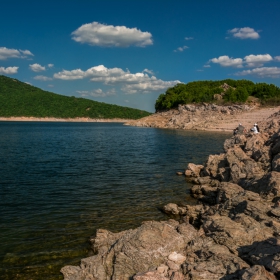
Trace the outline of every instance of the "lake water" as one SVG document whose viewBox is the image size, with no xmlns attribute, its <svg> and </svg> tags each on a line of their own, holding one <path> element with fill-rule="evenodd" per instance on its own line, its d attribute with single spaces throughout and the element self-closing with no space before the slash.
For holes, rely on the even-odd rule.
<svg viewBox="0 0 280 280">
<path fill-rule="evenodd" d="M 188 193 L 190 186 L 183 176 L 177 176 L 175 172 L 184 170 L 189 162 L 203 163 L 209 154 L 222 152 L 223 141 L 231 135 L 226 133 L 201 132 L 130 127 L 117 123 L 59 123 L 37 122 L 0 122 L 0 245 L 0 279 L 63 279 L 59 271 L 62 266 L 70 264 L 78 265 L 81 258 L 89 256 L 88 238 L 99 228 L 104 228 L 115 232 L 139 226 L 143 220 L 160 220 L 168 218 L 158 210 L 168 202 L 192 202 Z"/>
</svg>

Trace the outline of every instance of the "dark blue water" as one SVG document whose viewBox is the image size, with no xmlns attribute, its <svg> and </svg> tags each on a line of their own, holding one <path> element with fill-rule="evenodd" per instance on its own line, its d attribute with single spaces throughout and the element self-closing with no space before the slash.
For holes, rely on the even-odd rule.
<svg viewBox="0 0 280 280">
<path fill-rule="evenodd" d="M 189 186 L 184 177 L 176 175 L 176 171 L 183 171 L 189 162 L 203 163 L 209 154 L 221 152 L 224 139 L 228 137 L 228 133 L 195 132 L 176 130 L 165 130 L 149 128 L 139 128 L 110 123 L 68 123 L 0 122 L 0 255 L 0 279 L 63 279 L 58 270 L 63 266 L 69 264 L 78 264 L 80 259 L 89 255 L 87 239 L 96 232 L 96 228 L 104 228 L 115 232 L 138 226 L 145 220 L 159 220 L 167 218 L 157 209 L 165 204 L 171 202 L 191 202 L 188 192 Z"/>
</svg>

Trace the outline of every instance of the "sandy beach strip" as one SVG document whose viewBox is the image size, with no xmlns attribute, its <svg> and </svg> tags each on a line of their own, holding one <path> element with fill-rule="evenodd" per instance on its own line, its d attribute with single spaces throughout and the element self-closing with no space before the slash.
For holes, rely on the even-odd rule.
<svg viewBox="0 0 280 280">
<path fill-rule="evenodd" d="M 131 120 L 128 119 L 121 119 L 117 118 L 111 119 L 101 119 L 81 118 L 60 118 L 48 117 L 44 118 L 30 117 L 0 117 L 0 121 L 6 121 L 15 122 L 19 121 L 32 122 L 112 122 L 123 123 Z"/>
</svg>

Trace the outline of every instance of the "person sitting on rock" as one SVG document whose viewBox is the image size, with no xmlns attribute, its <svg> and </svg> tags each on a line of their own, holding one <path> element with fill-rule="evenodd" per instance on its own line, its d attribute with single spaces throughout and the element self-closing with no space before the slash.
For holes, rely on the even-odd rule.
<svg viewBox="0 0 280 280">
<path fill-rule="evenodd" d="M 241 123 L 240 122 L 238 126 L 234 131 L 234 135 L 241 134 L 243 134 L 245 131 L 244 125 L 243 127 Z"/>
<path fill-rule="evenodd" d="M 256 134 L 259 133 L 259 130 L 257 125 L 256 122 L 251 130 L 252 132 Z"/>
</svg>

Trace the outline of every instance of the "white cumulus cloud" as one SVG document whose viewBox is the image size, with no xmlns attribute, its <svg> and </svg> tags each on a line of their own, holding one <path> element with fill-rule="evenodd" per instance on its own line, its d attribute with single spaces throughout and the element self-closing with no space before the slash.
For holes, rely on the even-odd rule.
<svg viewBox="0 0 280 280">
<path fill-rule="evenodd" d="M 275 55 L 274 60 L 279 62 L 280 60 L 280 56 L 276 56 Z"/>
<path fill-rule="evenodd" d="M 86 77 L 85 72 L 80 69 L 74 69 L 76 70 L 67 71 L 69 70 L 64 70 L 60 72 L 54 74 L 54 78 L 64 80 L 73 80 L 82 79 Z"/>
<path fill-rule="evenodd" d="M 126 93 L 127 94 L 135 94 L 139 92 L 142 93 L 149 93 L 155 91 L 165 91 L 167 88 L 172 87 L 178 83 L 180 83 L 180 81 L 172 81 L 154 80 L 150 80 L 146 79 L 146 80 L 141 81 L 138 83 L 128 84 L 124 84 L 126 85 L 122 86 L 122 91 Z"/>
<path fill-rule="evenodd" d="M 233 37 L 241 39 L 259 39 L 260 37 L 259 33 L 252 28 L 248 27 L 243 27 L 245 28 L 235 28 L 231 30 L 228 30 L 228 33 L 232 34 Z"/>
<path fill-rule="evenodd" d="M 107 68 L 103 65 L 98 65 L 100 66 L 95 66 L 84 71 L 80 69 L 76 69 L 68 71 L 69 70 L 64 70 L 60 72 L 54 74 L 54 78 L 58 79 L 67 80 L 76 80 L 80 79 L 98 77 L 98 78 L 107 77 L 121 76 L 122 75 L 126 72 L 119 68 L 110 68 L 112 69 Z"/>
<path fill-rule="evenodd" d="M 36 63 L 34 64 L 30 64 L 29 67 L 32 71 L 37 72 L 45 71 L 47 69 L 45 67 L 40 65 L 41 64 Z"/>
<path fill-rule="evenodd" d="M 173 51 L 175 52 L 183 52 L 184 50 L 190 48 L 187 46 L 181 46 L 183 47 L 178 47 L 178 48 Z"/>
<path fill-rule="evenodd" d="M 154 75 L 154 72 L 153 71 L 148 69 L 144 69 L 143 72 L 145 72 L 149 74 Z"/>
<path fill-rule="evenodd" d="M 1 47 L 0 50 L 0 58 L 1 60 L 5 60 L 9 58 L 19 58 L 20 56 L 20 52 L 18 50 L 14 49 L 9 49 L 5 47 Z"/>
<path fill-rule="evenodd" d="M 91 91 L 77 91 L 77 93 L 78 93 L 83 97 L 91 96 L 94 97 L 104 97 L 116 95 L 116 91 L 117 90 L 113 89 L 107 91 L 103 91 L 103 90 L 99 88 L 100 89 L 96 89 Z"/>
<path fill-rule="evenodd" d="M 49 81 L 53 79 L 51 78 L 46 76 L 40 75 L 35 76 L 33 79 L 43 81 Z"/>
<path fill-rule="evenodd" d="M 88 69 L 84 71 L 80 69 L 70 70 L 72 71 L 64 70 L 54 74 L 54 78 L 58 79 L 67 80 L 73 80 L 89 78 L 93 82 L 97 82 L 102 83 L 106 85 L 114 85 L 118 84 L 121 85 L 121 89 L 126 93 L 146 93 L 154 91 L 162 91 L 181 82 L 177 80 L 173 81 L 165 81 L 158 79 L 153 75 L 147 71 L 147 69 L 140 73 L 132 73 L 128 70 L 124 70 L 120 68 L 107 68 L 103 65 L 99 65 Z"/>
<path fill-rule="evenodd" d="M 242 58 L 229 58 L 231 57 L 224 55 L 226 56 L 221 56 L 217 58 L 210 59 L 210 62 L 214 63 L 219 64 L 224 67 L 235 67 L 240 68 L 244 66 L 242 65 L 243 61 Z"/>
<path fill-rule="evenodd" d="M 277 56 L 273 59 L 271 55 L 267 54 L 263 54 L 255 55 L 251 54 L 246 56 L 242 59 L 243 58 L 231 58 L 228 56 L 224 55 L 217 58 L 213 58 L 208 61 L 210 62 L 218 64 L 219 64 L 224 67 L 233 67 L 242 68 L 245 64 L 246 66 L 247 67 L 261 67 L 265 63 L 272 62 L 270 61 L 276 60 L 277 62 Z"/>
<path fill-rule="evenodd" d="M 28 50 L 18 50 L 25 56 L 35 56 Z"/>
<path fill-rule="evenodd" d="M 273 59 L 270 54 L 265 54 L 263 55 L 249 55 L 244 57 L 244 60 L 248 67 L 259 67 L 263 66 L 264 63 L 272 61 Z"/>
<path fill-rule="evenodd" d="M 0 74 L 15 74 L 18 72 L 18 68 L 20 67 L 9 67 L 3 68 L 5 67 L 0 67 Z"/>
<path fill-rule="evenodd" d="M 128 47 L 133 45 L 143 47 L 153 44 L 152 38 L 152 34 L 148 32 L 143 32 L 136 28 L 130 28 L 123 26 L 119 26 L 107 25 L 96 22 L 85 24 L 80 27 L 72 32 L 72 39 L 76 41 L 76 42 L 85 43 L 95 46 L 112 47 Z"/>
<path fill-rule="evenodd" d="M 185 37 L 185 40 L 192 40 L 194 38 L 192 37 Z"/>
<path fill-rule="evenodd" d="M 0 60 L 5 60 L 11 58 L 26 58 L 28 56 L 33 56 L 33 54 L 28 50 L 23 50 L 11 49 L 4 47 L 0 47 Z"/>
<path fill-rule="evenodd" d="M 280 68 L 278 67 L 260 67 L 255 69 L 240 71 L 242 72 L 238 72 L 234 75 L 240 76 L 251 75 L 257 76 L 263 78 L 265 77 L 278 78 L 280 77 Z"/>
</svg>

